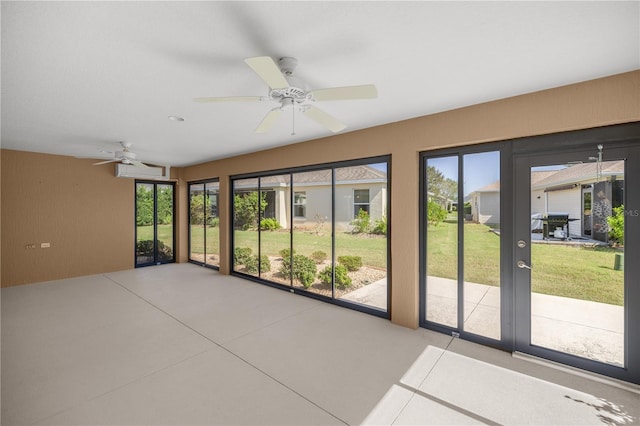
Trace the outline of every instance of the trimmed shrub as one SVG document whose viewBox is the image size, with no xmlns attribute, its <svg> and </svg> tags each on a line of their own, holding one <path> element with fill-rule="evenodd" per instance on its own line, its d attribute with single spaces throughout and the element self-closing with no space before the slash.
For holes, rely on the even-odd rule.
<svg viewBox="0 0 640 426">
<path fill-rule="evenodd" d="M 245 264 L 246 266 L 247 261 L 252 255 L 252 249 L 247 247 L 243 248 L 242 247 L 238 247 L 234 249 L 234 264 L 236 265 L 241 264 Z"/>
<path fill-rule="evenodd" d="M 351 233 L 368 233 L 371 225 L 370 217 L 368 213 L 364 210 L 360 209 L 356 218 L 351 221 L 351 225 L 354 227 Z"/>
<path fill-rule="evenodd" d="M 335 282 L 336 286 L 342 289 L 348 287 L 352 284 L 352 280 L 348 275 L 347 269 L 342 265 L 338 264 L 335 268 Z M 319 278 L 322 283 L 327 285 L 331 285 L 332 275 L 332 269 L 330 265 L 327 265 L 323 270 L 318 273 Z"/>
<path fill-rule="evenodd" d="M 345 267 L 349 271 L 355 271 L 359 270 L 362 266 L 362 258 L 359 256 L 339 256 L 337 259 L 339 263 Z"/>
<path fill-rule="evenodd" d="M 279 255 L 284 259 L 290 259 L 291 255 L 290 249 L 288 248 L 284 248 L 286 249 L 282 249 L 279 251 Z M 295 254 L 295 248 L 293 251 L 293 254 Z"/>
<path fill-rule="evenodd" d="M 219 226 L 219 218 L 217 217 L 211 217 L 211 216 L 207 218 L 207 225 L 214 228 Z"/>
<path fill-rule="evenodd" d="M 149 261 L 153 261 L 154 253 L 154 244 L 153 240 L 141 240 L 136 243 L 136 257 L 145 257 L 149 258 Z M 156 240 L 157 254 L 159 260 L 169 260 L 173 258 L 173 252 L 171 247 L 164 244 L 164 242 L 160 240 Z"/>
<path fill-rule="evenodd" d="M 281 229 L 281 226 L 277 220 L 278 219 L 272 218 L 265 218 L 260 221 L 260 230 L 265 231 L 272 231 L 276 230 Z"/>
<path fill-rule="evenodd" d="M 283 257 L 283 262 L 280 271 L 285 277 L 290 278 L 293 273 L 293 278 L 297 280 L 306 288 L 310 287 L 314 280 L 317 272 L 315 262 L 311 259 L 303 255 L 293 255 L 293 269 L 291 266 L 291 257 Z"/>
<path fill-rule="evenodd" d="M 322 251 L 316 251 L 312 253 L 311 257 L 315 262 L 316 264 L 320 264 L 326 260 L 327 258 L 327 253 L 326 253 Z"/>
<path fill-rule="evenodd" d="M 381 217 L 383 218 L 377 219 L 376 219 L 372 228 L 371 231 L 372 234 L 385 235 L 387 234 L 387 220 L 386 216 Z"/>
<path fill-rule="evenodd" d="M 256 274 L 258 271 L 258 265 L 260 265 L 260 272 L 263 273 L 269 272 L 271 269 L 271 265 L 268 256 L 264 255 L 260 256 L 260 262 L 258 262 L 258 255 L 250 255 L 245 261 L 245 267 L 247 272 L 251 274 Z"/>
</svg>

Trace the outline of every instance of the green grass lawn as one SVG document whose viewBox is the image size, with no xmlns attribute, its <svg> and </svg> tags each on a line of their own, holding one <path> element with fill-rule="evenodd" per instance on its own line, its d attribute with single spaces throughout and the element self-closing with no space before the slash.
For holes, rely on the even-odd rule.
<svg viewBox="0 0 640 426">
<path fill-rule="evenodd" d="M 387 242 L 386 238 L 377 236 L 367 236 L 345 233 L 337 233 L 335 242 L 336 250 L 336 256 L 347 255 L 361 256 L 364 265 L 372 266 L 380 268 L 386 268 Z M 308 256 L 317 251 L 323 251 L 331 257 L 331 235 L 316 235 L 310 232 L 294 231 L 293 236 L 293 246 L 296 253 Z M 263 254 L 274 256 L 279 256 L 279 250 L 290 247 L 290 234 L 285 231 L 261 232 L 260 240 Z M 250 247 L 257 253 L 258 241 L 258 233 L 254 231 L 241 231 L 235 230 L 234 235 L 235 247 Z"/>
<path fill-rule="evenodd" d="M 173 248 L 173 225 L 158 225 L 158 240 L 162 241 L 166 246 Z M 153 240 L 153 226 L 137 226 L 137 241 L 149 240 Z"/>
<path fill-rule="evenodd" d="M 204 227 L 201 225 L 191 225 L 191 253 L 200 254 L 204 253 L 205 232 L 206 234 L 206 254 L 219 254 L 220 251 L 219 246 L 219 227 Z"/>
<path fill-rule="evenodd" d="M 615 254 L 620 252 L 608 247 L 587 247 L 541 244 L 533 244 L 532 249 L 532 288 L 534 292 L 618 305 L 623 305 L 623 272 L 613 270 Z M 465 257 L 464 261 L 465 281 L 491 285 L 499 285 L 499 236 L 489 230 L 487 226 L 476 224 L 465 224 Z M 453 220 L 438 225 L 429 225 L 427 232 L 427 247 L 428 275 L 457 279 L 457 225 Z"/>
<path fill-rule="evenodd" d="M 592 248 L 543 244 L 534 244 L 532 248 L 532 287 L 534 292 L 619 305 L 623 305 L 623 272 L 613 270 L 615 253 L 619 251 L 606 247 L 596 247 Z M 499 285 L 499 236 L 489 230 L 487 226 L 476 224 L 465 224 L 465 254 L 464 259 L 465 281 L 491 285 Z M 427 232 L 428 275 L 457 279 L 457 226 L 453 217 L 439 225 L 429 225 Z M 386 268 L 387 238 L 338 233 L 336 237 L 336 255 L 356 255 L 362 257 L 364 265 Z M 294 231 L 294 248 L 297 253 L 309 256 L 315 251 L 323 251 L 331 255 L 331 235 L 316 235 L 310 232 Z M 219 243 L 218 228 L 194 226 L 192 230 L 192 253 L 203 253 L 203 232 L 207 231 L 207 253 L 219 253 Z M 261 232 L 262 254 L 277 256 L 280 250 L 289 247 L 290 234 L 286 232 Z M 257 231 L 234 231 L 235 247 L 251 247 L 257 254 L 258 236 Z M 172 230 L 170 225 L 158 225 L 158 238 L 171 247 Z M 138 240 L 153 239 L 153 228 L 149 226 L 138 227 Z"/>
</svg>

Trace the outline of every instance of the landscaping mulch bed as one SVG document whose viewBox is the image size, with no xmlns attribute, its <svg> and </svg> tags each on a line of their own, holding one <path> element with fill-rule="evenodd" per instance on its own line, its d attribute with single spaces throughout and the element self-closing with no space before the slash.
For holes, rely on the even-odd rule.
<svg viewBox="0 0 640 426">
<path fill-rule="evenodd" d="M 336 287 L 335 292 L 335 297 L 339 298 L 360 288 L 386 277 L 386 270 L 368 266 L 362 266 L 358 271 L 348 272 L 348 276 L 352 279 L 352 284 L 347 288 L 343 289 Z M 289 280 L 284 277 L 279 271 L 282 264 L 282 258 L 278 257 L 270 256 L 271 271 L 261 274 L 262 279 L 286 285 L 290 285 Z M 331 297 L 331 289 L 330 285 L 321 283 L 317 277 L 312 285 L 306 290 L 317 294 Z M 212 254 L 207 256 L 207 260 L 208 264 L 219 265 L 219 255 Z M 191 259 L 196 261 L 205 262 L 205 256 L 202 254 L 192 254 Z M 332 263 L 329 260 L 316 265 L 319 272 Z M 300 283 L 294 280 L 294 287 L 299 288 L 304 288 Z M 239 265 L 238 271 L 245 272 L 243 265 Z"/>
</svg>

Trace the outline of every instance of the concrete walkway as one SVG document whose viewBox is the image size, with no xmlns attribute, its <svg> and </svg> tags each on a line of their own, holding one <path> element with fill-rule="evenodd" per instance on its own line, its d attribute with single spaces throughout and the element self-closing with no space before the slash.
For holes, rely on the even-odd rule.
<svg viewBox="0 0 640 426">
<path fill-rule="evenodd" d="M 615 365 L 623 365 L 624 355 L 624 308 L 620 306 L 556 296 L 532 293 L 532 344 Z M 500 339 L 500 288 L 476 283 L 465 282 L 464 321 L 464 330 L 495 339 Z M 449 279 L 429 276 L 427 287 L 427 320 L 455 327 L 457 320 L 457 281 Z M 342 299 L 384 309 L 387 305 L 387 281 L 383 279 L 343 296 Z"/>
</svg>

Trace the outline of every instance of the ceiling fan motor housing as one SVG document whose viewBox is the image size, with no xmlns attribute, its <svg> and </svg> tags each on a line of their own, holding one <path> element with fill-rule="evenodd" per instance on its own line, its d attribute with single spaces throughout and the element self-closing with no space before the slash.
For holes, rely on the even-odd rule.
<svg viewBox="0 0 640 426">
<path fill-rule="evenodd" d="M 281 70 L 285 76 L 289 76 L 292 75 L 296 67 L 297 67 L 298 61 L 296 58 L 290 57 L 281 57 L 279 60 L 279 66 Z"/>
</svg>

